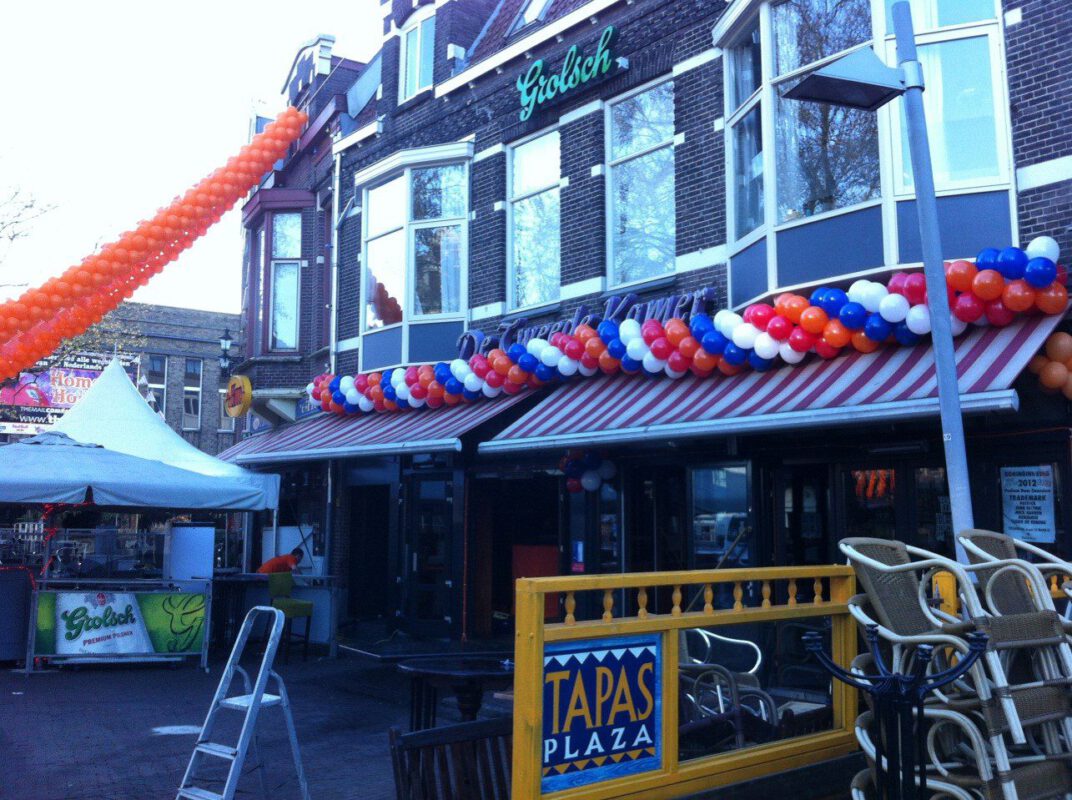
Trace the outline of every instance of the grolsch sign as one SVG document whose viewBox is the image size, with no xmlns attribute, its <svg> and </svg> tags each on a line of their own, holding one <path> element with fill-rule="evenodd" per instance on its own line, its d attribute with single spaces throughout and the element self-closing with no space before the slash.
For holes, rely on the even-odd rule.
<svg viewBox="0 0 1072 800">
<path fill-rule="evenodd" d="M 516 84 L 519 91 L 521 108 L 518 116 L 522 122 L 527 121 L 538 107 L 610 72 L 617 62 L 611 51 L 617 32 L 614 26 L 608 26 L 601 34 L 594 52 L 585 57 L 576 43 L 568 49 L 558 72 L 551 72 L 543 59 L 536 59 L 517 80 Z"/>
</svg>

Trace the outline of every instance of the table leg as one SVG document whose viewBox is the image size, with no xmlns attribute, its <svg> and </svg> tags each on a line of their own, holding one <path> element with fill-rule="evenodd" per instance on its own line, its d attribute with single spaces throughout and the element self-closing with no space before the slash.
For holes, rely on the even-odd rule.
<svg viewBox="0 0 1072 800">
<path fill-rule="evenodd" d="M 479 682 L 467 682 L 453 687 L 457 699 L 459 711 L 463 721 L 474 721 L 482 705 L 483 691 L 483 685 Z"/>
</svg>

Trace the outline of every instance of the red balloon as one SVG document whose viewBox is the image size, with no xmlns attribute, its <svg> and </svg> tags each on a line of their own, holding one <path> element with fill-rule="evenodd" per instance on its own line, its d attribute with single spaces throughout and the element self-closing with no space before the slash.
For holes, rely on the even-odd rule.
<svg viewBox="0 0 1072 800">
<path fill-rule="evenodd" d="M 521 391 L 523 384 L 506 381 L 502 387 L 504 393 L 512 395 Z"/>
<path fill-rule="evenodd" d="M 820 338 L 815 343 L 814 348 L 816 353 L 824 359 L 831 359 L 835 357 L 841 352 L 841 348 L 832 346 Z"/>
<path fill-rule="evenodd" d="M 761 331 L 766 331 L 771 321 L 776 315 L 773 307 L 764 303 L 757 303 L 750 307 L 752 311 L 750 322 Z"/>
<path fill-rule="evenodd" d="M 657 339 L 664 337 L 665 332 L 661 323 L 657 320 L 647 320 L 641 327 L 641 331 L 642 337 L 646 344 L 650 345 Z"/>
<path fill-rule="evenodd" d="M 889 293 L 905 294 L 905 283 L 908 277 L 907 273 L 901 272 L 895 272 L 890 278 L 888 282 L 887 287 Z"/>
<path fill-rule="evenodd" d="M 1001 299 L 997 299 L 986 303 L 985 310 L 986 317 L 990 324 L 997 327 L 1003 327 L 1009 325 L 1014 319 L 1016 314 L 1005 306 Z"/>
<path fill-rule="evenodd" d="M 665 337 L 660 337 L 649 343 L 652 354 L 657 358 L 661 360 L 667 360 L 671 354 L 675 352 L 673 347 Z"/>
<path fill-rule="evenodd" d="M 796 327 L 791 333 L 788 338 L 789 345 L 795 352 L 808 352 L 815 344 L 818 338 L 814 335 L 809 333 L 802 328 Z"/>
<path fill-rule="evenodd" d="M 485 378 L 486 383 L 493 388 L 499 388 L 503 386 L 505 379 L 503 375 L 495 371 L 489 371 Z"/>
<path fill-rule="evenodd" d="M 601 371 L 606 374 L 614 374 L 618 372 L 620 368 L 620 360 L 612 356 L 608 351 L 604 351 L 599 357 L 598 362 L 598 366 Z"/>
<path fill-rule="evenodd" d="M 771 337 L 779 341 L 783 341 L 789 337 L 793 330 L 794 326 L 792 322 L 785 317 L 778 315 L 774 315 L 767 324 L 766 331 Z"/>
<path fill-rule="evenodd" d="M 585 351 L 585 345 L 581 343 L 578 339 L 570 338 L 568 342 L 567 341 L 562 349 L 565 355 L 574 360 L 579 360 Z"/>
<path fill-rule="evenodd" d="M 669 356 L 667 360 L 667 366 L 672 370 L 676 372 L 686 372 L 691 365 L 692 360 L 679 351 L 674 351 Z"/>
<path fill-rule="evenodd" d="M 410 387 L 410 394 L 414 399 L 421 400 L 428 398 L 428 389 L 418 383 Z"/>
<path fill-rule="evenodd" d="M 586 352 L 580 359 L 580 363 L 587 369 L 593 369 L 597 368 L 600 362 L 600 359 L 606 351 L 605 347 L 598 356 L 593 356 Z M 589 342 L 598 341 L 595 339 L 590 339 Z"/>
<path fill-rule="evenodd" d="M 953 306 L 953 312 L 956 317 L 962 321 L 969 323 L 976 321 L 983 315 L 985 308 L 982 300 L 970 293 L 963 293 L 958 296 Z"/>
<path fill-rule="evenodd" d="M 583 487 L 578 478 L 568 478 L 566 481 L 566 488 L 569 493 L 576 494 L 583 491 Z"/>
<path fill-rule="evenodd" d="M 908 299 L 911 304 L 916 305 L 924 303 L 926 298 L 926 281 L 925 276 L 921 273 L 912 273 L 906 277 L 904 284 L 904 296 Z"/>
</svg>

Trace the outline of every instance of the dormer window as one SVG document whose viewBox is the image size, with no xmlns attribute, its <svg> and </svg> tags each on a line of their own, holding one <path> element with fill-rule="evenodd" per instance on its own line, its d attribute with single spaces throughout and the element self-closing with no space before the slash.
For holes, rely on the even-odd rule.
<svg viewBox="0 0 1072 800">
<path fill-rule="evenodd" d="M 400 89 L 400 102 L 407 100 L 433 85 L 433 73 L 435 38 L 435 19 L 434 14 L 416 22 L 401 32 L 399 85 Z"/>
<path fill-rule="evenodd" d="M 528 0 L 517 18 L 511 32 L 515 32 L 542 19 L 547 9 L 551 5 L 551 0 Z"/>
</svg>

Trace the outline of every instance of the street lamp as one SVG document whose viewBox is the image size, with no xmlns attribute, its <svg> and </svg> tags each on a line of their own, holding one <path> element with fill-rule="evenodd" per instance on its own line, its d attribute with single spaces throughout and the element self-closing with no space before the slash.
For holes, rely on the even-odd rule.
<svg viewBox="0 0 1072 800">
<path fill-rule="evenodd" d="M 900 0 L 892 5 L 898 64 L 897 69 L 885 66 L 871 48 L 863 48 L 815 71 L 783 95 L 788 98 L 874 111 L 898 96 L 903 96 L 904 108 L 916 195 L 916 203 L 931 321 L 933 347 L 954 534 L 974 527 L 970 488 L 949 307 L 944 300 L 947 295 L 932 168 L 922 93 L 924 87 L 921 66 L 918 60 L 909 3 Z M 958 554 L 963 557 L 958 543 Z"/>
<path fill-rule="evenodd" d="M 222 374 L 226 375 L 229 371 L 231 363 L 229 351 L 233 343 L 229 329 L 225 328 L 225 330 L 219 341 L 221 350 L 219 357 L 219 365 Z"/>
</svg>

